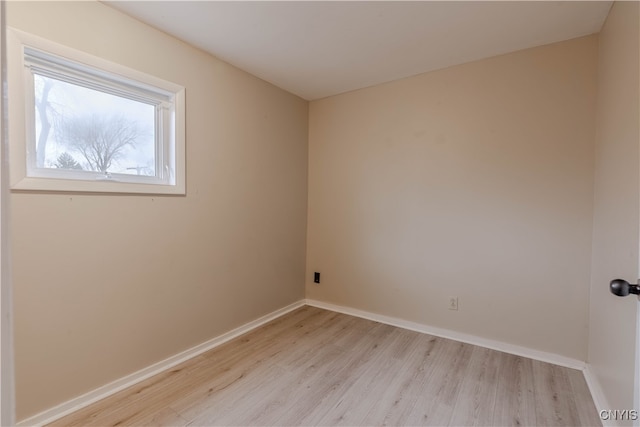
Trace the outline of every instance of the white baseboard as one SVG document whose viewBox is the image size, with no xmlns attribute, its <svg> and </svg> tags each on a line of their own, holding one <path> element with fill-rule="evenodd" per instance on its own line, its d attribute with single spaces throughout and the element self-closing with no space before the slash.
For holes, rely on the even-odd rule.
<svg viewBox="0 0 640 427">
<path fill-rule="evenodd" d="M 410 321 L 356 309 L 310 299 L 304 300 L 307 305 L 342 313 L 378 322 L 414 331 L 428 334 L 474 345 L 553 364 L 574 369 L 584 370 L 586 366 L 585 362 L 568 357 L 493 340 L 462 333 L 446 329 L 434 327 Z"/>
<path fill-rule="evenodd" d="M 609 404 L 607 399 L 597 378 L 589 364 L 588 363 L 583 372 L 586 381 L 596 407 L 597 411 L 604 409 L 613 409 L 613 407 Z M 619 424 L 614 420 L 603 420 L 602 422 L 604 427 L 613 426 L 618 426 Z"/>
<path fill-rule="evenodd" d="M 187 360 L 199 355 L 258 327 L 287 313 L 305 305 L 303 299 L 266 315 L 212 339 L 170 357 L 91 391 L 19 422 L 17 426 L 42 426 L 116 393 L 124 389 L 171 368 Z"/>
</svg>

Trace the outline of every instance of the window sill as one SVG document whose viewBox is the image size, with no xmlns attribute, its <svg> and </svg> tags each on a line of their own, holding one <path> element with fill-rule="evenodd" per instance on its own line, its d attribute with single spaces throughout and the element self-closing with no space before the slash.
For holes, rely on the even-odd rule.
<svg viewBox="0 0 640 427">
<path fill-rule="evenodd" d="M 46 192 L 69 193 L 106 193 L 129 194 L 164 195 L 171 195 L 182 196 L 186 195 L 186 190 L 184 186 L 176 185 L 145 184 L 105 180 L 97 181 L 72 180 L 45 178 L 26 177 L 12 185 L 11 192 Z"/>
</svg>

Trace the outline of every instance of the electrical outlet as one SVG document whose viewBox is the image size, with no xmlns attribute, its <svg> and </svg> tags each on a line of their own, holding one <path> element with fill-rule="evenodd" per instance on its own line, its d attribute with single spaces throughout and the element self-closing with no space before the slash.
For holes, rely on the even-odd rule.
<svg viewBox="0 0 640 427">
<path fill-rule="evenodd" d="M 449 304 L 448 309 L 457 311 L 458 309 L 458 297 L 457 297 L 451 296 L 453 297 L 449 297 Z"/>
</svg>

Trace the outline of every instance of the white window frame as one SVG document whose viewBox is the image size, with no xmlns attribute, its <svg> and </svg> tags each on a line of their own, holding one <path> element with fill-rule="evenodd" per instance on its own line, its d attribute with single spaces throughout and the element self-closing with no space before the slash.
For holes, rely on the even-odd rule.
<svg viewBox="0 0 640 427">
<path fill-rule="evenodd" d="M 106 193 L 168 194 L 184 195 L 186 190 L 185 179 L 185 91 L 184 87 L 147 74 L 12 28 L 7 28 L 9 110 L 11 153 L 10 183 L 12 191 L 40 191 Z M 36 167 L 36 155 L 34 73 L 121 97 L 154 105 L 156 112 L 156 153 L 155 176 L 150 177 L 130 174 L 103 173 L 92 171 L 80 171 Z"/>
</svg>

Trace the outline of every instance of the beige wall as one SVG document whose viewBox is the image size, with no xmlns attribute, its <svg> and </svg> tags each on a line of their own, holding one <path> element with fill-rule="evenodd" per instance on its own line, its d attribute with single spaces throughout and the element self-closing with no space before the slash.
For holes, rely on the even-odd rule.
<svg viewBox="0 0 640 427">
<path fill-rule="evenodd" d="M 312 102 L 309 123 L 309 188 L 306 293 L 307 297 L 584 360 L 587 354 L 587 322 L 592 223 L 593 154 L 596 87 L 597 36 L 591 36 L 462 65 Z M 459 311 L 448 311 L 448 296 L 459 296 Z M 322 272 L 322 284 L 312 284 L 312 271 Z"/>
<path fill-rule="evenodd" d="M 45 194 L 14 194 L 12 198 L 13 265 L 15 296 L 15 336 L 18 419 L 22 419 L 172 355 L 304 297 L 304 280 L 307 174 L 307 102 L 285 92 L 97 2 L 10 2 L 7 6 L 8 25 L 117 62 L 187 87 L 187 197 Z"/>
<path fill-rule="evenodd" d="M 638 277 L 640 203 L 639 164 L 640 125 L 639 120 L 639 35 L 639 8 L 637 2 L 615 2 L 599 37 L 598 99 L 596 149 L 594 225 L 593 245 L 592 280 L 590 296 L 589 363 L 612 409 L 632 409 L 634 378 L 633 372 L 635 345 L 637 303 L 634 298 L 620 299 L 610 294 L 608 288 L 609 281 L 618 277 L 633 281 Z"/>
</svg>

